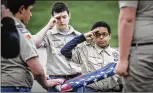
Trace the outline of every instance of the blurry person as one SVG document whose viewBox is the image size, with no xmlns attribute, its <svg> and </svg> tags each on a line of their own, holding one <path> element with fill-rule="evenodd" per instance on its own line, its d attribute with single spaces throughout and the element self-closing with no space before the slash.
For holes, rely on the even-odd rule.
<svg viewBox="0 0 153 93">
<path fill-rule="evenodd" d="M 34 2 L 35 4 L 35 0 L 7 0 L 7 8 L 12 12 L 13 16 L 12 18 L 14 19 L 17 30 L 19 37 L 19 43 L 20 51 L 18 56 L 14 58 L 7 58 L 1 57 L 1 92 L 30 92 L 33 84 L 34 79 L 36 79 L 39 84 L 41 84 L 42 87 L 46 89 L 55 85 L 60 84 L 59 80 L 55 79 L 51 79 L 53 80 L 47 78 L 41 65 L 38 59 L 38 55 L 36 51 L 36 49 L 31 39 L 24 36 L 23 32 L 27 31 L 24 24 L 30 19 L 31 14 L 31 10 L 33 7 Z M 6 21 L 4 19 L 4 26 Z M 8 29 L 6 30 L 12 30 L 10 29 L 12 28 Z M 22 19 L 22 23 L 21 21 Z M 13 23 L 12 21 L 11 23 Z M 14 27 L 13 29 L 15 29 Z"/>
<path fill-rule="evenodd" d="M 119 75 L 123 76 L 123 91 L 126 92 L 152 92 L 153 90 L 153 1 L 142 1 L 136 0 L 138 1 L 119 1 L 120 12 L 118 22 L 118 26 L 119 44 L 119 48 L 120 54 L 119 61 L 116 67 L 116 71 Z"/>
</svg>

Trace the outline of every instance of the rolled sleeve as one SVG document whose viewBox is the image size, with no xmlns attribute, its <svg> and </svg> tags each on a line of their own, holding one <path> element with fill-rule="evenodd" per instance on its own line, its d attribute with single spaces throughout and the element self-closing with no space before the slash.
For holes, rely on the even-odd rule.
<svg viewBox="0 0 153 93">
<path fill-rule="evenodd" d="M 20 43 L 21 49 L 20 47 L 21 51 L 22 52 L 20 52 L 22 60 L 25 62 L 31 58 L 36 57 L 38 57 L 38 55 L 35 45 L 31 42 L 33 41 L 28 40 L 27 38 L 21 37 L 21 43 L 20 41 L 21 45 Z"/>
<path fill-rule="evenodd" d="M 127 6 L 128 7 L 132 7 L 137 8 L 138 4 L 138 1 L 119 1 L 119 8 L 122 8 Z"/>
</svg>

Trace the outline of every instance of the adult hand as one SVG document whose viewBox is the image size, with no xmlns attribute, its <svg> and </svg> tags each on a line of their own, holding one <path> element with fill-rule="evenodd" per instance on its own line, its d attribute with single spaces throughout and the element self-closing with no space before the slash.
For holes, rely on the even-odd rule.
<svg viewBox="0 0 153 93">
<path fill-rule="evenodd" d="M 115 68 L 116 73 L 120 75 L 120 76 L 124 76 L 124 77 L 128 76 L 128 64 L 129 66 L 128 60 L 120 60 L 117 64 Z"/>
<path fill-rule="evenodd" d="M 66 81 L 62 78 L 57 78 L 59 79 L 48 79 L 47 82 L 47 87 L 53 87 L 54 86 L 63 84 L 64 81 Z"/>
</svg>

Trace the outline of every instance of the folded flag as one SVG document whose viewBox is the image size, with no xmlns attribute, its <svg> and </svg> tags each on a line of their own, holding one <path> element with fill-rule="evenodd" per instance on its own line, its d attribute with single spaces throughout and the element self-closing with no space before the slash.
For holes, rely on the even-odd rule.
<svg viewBox="0 0 153 93">
<path fill-rule="evenodd" d="M 60 88 L 61 88 L 60 91 L 70 91 L 74 89 L 78 89 L 79 88 L 93 83 L 106 78 L 113 76 L 115 73 L 114 68 L 115 70 L 116 63 L 114 62 L 111 63 L 93 72 L 83 75 L 77 77 L 66 81 L 64 84 L 62 84 Z"/>
</svg>

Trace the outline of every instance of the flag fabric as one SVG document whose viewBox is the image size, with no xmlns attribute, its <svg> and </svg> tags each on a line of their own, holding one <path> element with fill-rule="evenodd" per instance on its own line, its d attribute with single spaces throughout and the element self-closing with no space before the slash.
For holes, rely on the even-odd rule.
<svg viewBox="0 0 153 93">
<path fill-rule="evenodd" d="M 83 75 L 77 77 L 66 81 L 64 84 L 62 84 L 60 88 L 61 88 L 60 91 L 70 91 L 74 89 L 78 89 L 79 88 L 93 83 L 106 78 L 113 76 L 115 73 L 114 68 L 115 70 L 116 62 L 113 62 L 109 64 L 93 72 Z"/>
</svg>

